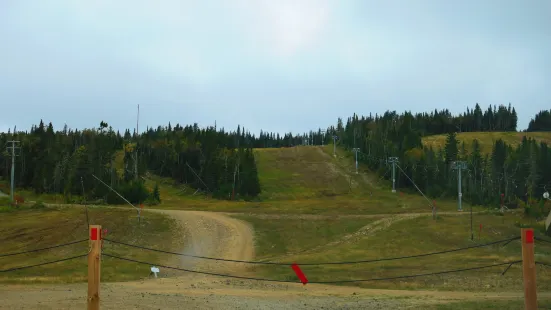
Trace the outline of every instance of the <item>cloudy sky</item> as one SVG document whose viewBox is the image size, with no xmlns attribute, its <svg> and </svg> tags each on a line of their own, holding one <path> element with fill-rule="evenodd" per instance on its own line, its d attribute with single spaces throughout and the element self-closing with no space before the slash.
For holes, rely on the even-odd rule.
<svg viewBox="0 0 551 310">
<path fill-rule="evenodd" d="M 459 113 L 478 102 L 483 106 L 513 103 L 519 113 L 519 129 L 524 129 L 532 116 L 540 110 L 551 108 L 551 0 L 464 0 L 460 1 L 398 0 L 375 1 L 361 0 L 194 0 L 98 0 L 88 1 L 0 0 L 0 130 L 11 128 L 27 129 L 42 118 L 60 129 L 65 122 L 72 128 L 95 127 L 102 119 L 117 129 L 135 128 L 136 108 L 140 104 L 140 129 L 170 123 L 210 125 L 234 129 L 239 123 L 255 133 L 261 129 L 279 132 L 299 132 L 335 124 L 338 116 L 345 118 L 355 113 L 364 115 L 392 110 L 418 112 L 446 108 Z"/>
</svg>

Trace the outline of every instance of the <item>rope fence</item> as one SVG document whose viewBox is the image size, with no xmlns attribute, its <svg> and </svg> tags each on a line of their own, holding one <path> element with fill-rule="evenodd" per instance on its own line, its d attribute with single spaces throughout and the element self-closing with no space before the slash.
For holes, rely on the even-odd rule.
<svg viewBox="0 0 551 310">
<path fill-rule="evenodd" d="M 352 261 L 328 262 L 304 263 L 297 263 L 298 265 L 305 266 L 337 265 L 355 264 L 379 262 L 415 258 L 435 255 L 455 252 L 494 245 L 497 244 L 504 243 L 504 246 L 512 241 L 521 239 L 518 237 L 510 238 L 496 241 L 483 244 L 453 249 L 434 252 L 413 255 L 366 260 Z M 259 261 L 253 261 L 237 260 L 200 256 L 180 253 L 156 249 L 140 246 L 104 238 L 103 240 L 113 243 L 140 249 L 162 253 L 208 260 L 252 264 L 287 266 L 292 264 L 290 263 L 271 262 Z"/>
<path fill-rule="evenodd" d="M 509 267 L 501 274 L 504 275 L 511 265 L 522 262 L 521 260 L 517 261 L 507 262 L 481 266 L 436 272 L 390 277 L 363 279 L 343 280 L 327 281 L 310 281 L 307 283 L 320 284 L 334 284 L 345 283 L 364 282 L 375 281 L 392 280 L 410 278 L 428 276 L 452 273 L 475 270 L 483 269 L 500 266 L 509 265 Z M 117 256 L 105 253 L 101 255 L 108 257 L 131 262 L 153 266 L 199 274 L 218 276 L 228 278 L 273 282 L 290 283 L 301 283 L 296 281 L 282 280 L 262 278 L 247 277 L 223 274 L 193 270 L 182 268 L 169 266 L 136 260 Z"/>
<path fill-rule="evenodd" d="M 296 263 L 291 263 L 264 261 L 254 261 L 238 260 L 192 255 L 151 248 L 114 240 L 103 238 L 101 232 L 101 225 L 89 225 L 89 238 L 52 246 L 12 253 L 0 254 L 0 258 L 44 251 L 89 241 L 89 251 L 83 254 L 35 264 L 4 269 L 0 270 L 0 273 L 4 273 L 57 263 L 81 258 L 88 257 L 88 301 L 89 309 L 99 309 L 100 268 L 102 257 L 108 257 L 116 260 L 157 267 L 158 273 L 158 267 L 190 273 L 245 280 L 286 283 L 338 284 L 363 282 L 386 281 L 424 277 L 485 269 L 506 266 L 501 273 L 502 277 L 515 264 L 522 263 L 526 309 L 536 309 L 537 301 L 535 281 L 536 277 L 536 266 L 551 267 L 551 263 L 535 261 L 534 256 L 534 240 L 540 241 L 545 244 L 551 244 L 551 241 L 534 235 L 533 229 L 521 228 L 521 237 L 513 237 L 481 244 L 458 248 L 419 254 L 395 257 L 390 257 L 366 260 L 333 262 L 301 263 L 302 266 L 339 265 L 367 263 L 416 258 L 468 250 L 496 245 L 503 247 L 516 240 L 522 240 L 522 260 L 516 260 L 450 270 L 382 277 L 320 281 L 308 281 Z M 235 275 L 189 269 L 159 264 L 102 252 L 104 241 L 124 246 L 173 255 L 192 257 L 201 259 L 240 263 L 279 266 L 290 266 L 295 272 L 300 281 Z M 155 272 L 153 267 L 151 272 Z"/>
<path fill-rule="evenodd" d="M 62 244 L 57 245 L 43 248 L 34 249 L 20 252 L 4 254 L 0 254 L 0 258 L 2 257 L 6 257 L 11 256 L 24 254 L 38 252 L 67 246 L 84 242 L 88 241 L 88 239 L 82 239 L 84 240 L 80 240 Z"/>
<path fill-rule="evenodd" d="M 0 273 L 9 272 L 13 271 L 26 269 L 40 266 L 52 264 L 60 262 L 67 261 L 88 256 L 88 253 L 80 255 L 79 255 L 56 260 L 54 261 L 45 262 L 37 264 L 24 266 L 11 268 L 2 270 L 0 270 Z"/>
</svg>

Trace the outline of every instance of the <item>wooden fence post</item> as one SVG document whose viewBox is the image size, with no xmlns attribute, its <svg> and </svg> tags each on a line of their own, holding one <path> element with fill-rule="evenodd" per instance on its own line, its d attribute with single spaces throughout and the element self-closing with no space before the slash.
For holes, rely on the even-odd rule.
<svg viewBox="0 0 551 310">
<path fill-rule="evenodd" d="M 532 228 L 522 228 L 521 231 L 522 251 L 523 273 L 524 292 L 525 298 L 525 310 L 538 310 L 537 301 L 536 278 L 536 270 L 534 254 L 534 232 Z"/>
<path fill-rule="evenodd" d="M 100 310 L 100 299 L 99 295 L 100 277 L 101 255 L 101 225 L 89 225 L 89 235 L 90 237 L 89 242 L 88 265 L 88 289 L 87 310 Z"/>
</svg>

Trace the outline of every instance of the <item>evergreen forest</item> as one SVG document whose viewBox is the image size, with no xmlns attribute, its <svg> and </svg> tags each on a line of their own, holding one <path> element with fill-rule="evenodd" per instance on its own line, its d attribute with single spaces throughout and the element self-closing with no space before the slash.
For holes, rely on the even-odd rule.
<svg viewBox="0 0 551 310">
<path fill-rule="evenodd" d="M 148 128 L 145 132 L 137 134 L 128 129 L 121 133 L 102 120 L 97 128 L 54 130 L 52 124 L 39 123 L 27 131 L 15 130 L 0 134 L 0 144 L 5 145 L 12 140 L 20 141 L 16 154 L 15 178 L 17 187 L 31 189 L 37 193 L 54 193 L 64 195 L 68 201 L 75 195 L 82 195 L 90 199 L 100 199 L 108 203 L 122 203 L 121 199 L 92 175 L 115 189 L 134 204 L 160 199 L 158 187 L 147 189 L 144 180 L 148 173 L 167 177 L 218 199 L 255 199 L 262 190 L 252 149 L 288 147 L 307 144 L 311 145 L 332 144 L 334 136 L 338 146 L 350 150 L 359 147 L 359 161 L 386 179 L 390 179 L 388 157 L 398 157 L 401 172 L 396 174 L 398 187 L 421 191 L 431 198 L 457 197 L 457 171 L 452 169 L 454 161 L 465 161 L 468 168 L 462 172 L 463 199 L 477 205 L 497 204 L 502 199 L 509 204 L 538 202 L 551 183 L 551 154 L 548 145 L 525 137 L 518 146 L 513 147 L 501 140 L 495 141 L 491 154 L 483 154 L 476 138 L 471 144 L 458 143 L 457 132 L 517 132 L 517 113 L 512 105 L 492 106 L 483 111 L 478 104 L 458 116 L 446 110 L 418 113 L 387 111 L 382 115 L 351 116 L 344 122 L 340 118 L 335 125 L 301 134 L 260 132 L 257 136 L 240 126 L 234 131 L 212 127 L 200 128 L 197 124 L 182 126 L 178 124 Z M 542 111 L 532 119 L 526 131 L 551 131 L 551 111 Z M 447 134 L 446 145 L 439 149 L 422 146 L 422 136 Z M 0 155 L 0 178 L 10 180 L 11 152 L 4 148 Z"/>
</svg>

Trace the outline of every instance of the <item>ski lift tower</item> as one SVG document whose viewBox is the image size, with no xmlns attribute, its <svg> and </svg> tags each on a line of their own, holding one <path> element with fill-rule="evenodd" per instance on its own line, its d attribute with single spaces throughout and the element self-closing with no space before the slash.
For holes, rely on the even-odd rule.
<svg viewBox="0 0 551 310">
<path fill-rule="evenodd" d="M 545 222 L 546 231 L 548 230 L 551 223 L 551 212 L 550 212 Z M 547 200 L 551 200 L 549 197 L 550 197 L 550 195 L 548 191 L 547 191 L 543 193 L 543 198 Z"/>
</svg>

